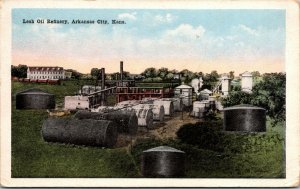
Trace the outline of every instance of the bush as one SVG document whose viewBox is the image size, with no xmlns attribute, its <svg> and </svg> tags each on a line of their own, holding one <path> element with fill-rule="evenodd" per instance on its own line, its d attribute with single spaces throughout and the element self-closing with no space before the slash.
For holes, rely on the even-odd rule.
<svg viewBox="0 0 300 189">
<path fill-rule="evenodd" d="M 283 143 L 284 139 L 279 133 L 272 132 L 266 133 L 245 133 L 223 132 L 221 128 L 222 126 L 219 120 L 211 123 L 208 122 L 185 125 L 178 130 L 177 135 L 180 141 L 189 144 L 197 146 L 198 148 L 227 153 L 245 153 L 251 152 L 251 153 L 272 151 L 273 150 Z"/>
</svg>

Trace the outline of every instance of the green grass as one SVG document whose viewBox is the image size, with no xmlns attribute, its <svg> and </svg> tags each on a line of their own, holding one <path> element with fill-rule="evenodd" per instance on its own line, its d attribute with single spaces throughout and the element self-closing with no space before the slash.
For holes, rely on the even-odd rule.
<svg viewBox="0 0 300 189">
<path fill-rule="evenodd" d="M 243 134 L 225 133 L 220 130 L 221 127 L 220 122 L 215 121 L 215 122 L 209 124 L 207 129 L 204 128 L 199 130 L 197 128 L 206 126 L 198 123 L 193 125 L 186 125 L 188 126 L 185 130 L 186 137 L 182 136 L 178 139 L 161 141 L 152 139 L 143 140 L 139 140 L 131 150 L 136 162 L 140 163 L 140 157 L 143 151 L 156 146 L 163 145 L 171 146 L 183 151 L 186 153 L 186 177 L 191 178 L 285 178 L 284 138 L 282 134 L 284 129 L 283 125 L 277 125 L 278 128 L 271 128 L 268 121 L 268 133 L 248 134 Z M 215 131 L 213 127 L 218 127 Z"/>
<path fill-rule="evenodd" d="M 130 155 L 125 148 L 113 149 L 106 149 L 91 147 L 81 147 L 69 145 L 47 143 L 43 141 L 41 134 L 41 129 L 43 121 L 48 117 L 46 110 L 15 110 L 15 102 L 13 99 L 12 104 L 12 177 L 32 178 L 35 177 L 105 177 L 138 177 L 139 173 Z M 12 84 L 12 95 L 15 96 L 15 93 L 32 87 L 42 89 L 54 94 L 56 97 L 56 102 L 62 103 L 65 95 L 72 95 L 77 92 L 77 88 L 73 81 L 68 81 L 61 85 L 55 85 L 33 84 L 14 82 Z"/>
<path fill-rule="evenodd" d="M 268 118 L 267 125 L 268 131 L 266 135 L 256 135 L 253 140 L 245 140 L 243 143 L 246 147 L 241 150 L 235 150 L 240 148 L 241 141 L 241 137 L 234 135 L 227 136 L 231 146 L 222 145 L 223 151 L 211 145 L 204 147 L 196 144 L 190 144 L 185 141 L 179 140 L 158 140 L 148 139 L 138 140 L 136 144 L 130 149 L 125 148 L 105 149 L 94 147 L 84 147 L 69 145 L 50 143 L 44 142 L 41 133 L 42 122 L 48 117 L 46 110 L 16 110 L 14 97 L 16 93 L 29 88 L 39 88 L 55 94 L 56 101 L 61 107 L 65 95 L 73 95 L 78 91 L 77 81 L 66 81 L 61 85 L 50 85 L 12 82 L 12 89 L 12 177 L 19 178 L 68 177 L 111 177 L 115 178 L 122 177 L 141 177 L 140 170 L 140 156 L 143 150 L 160 145 L 168 145 L 182 150 L 186 152 L 186 177 L 197 178 L 281 178 L 285 176 L 284 157 L 284 146 L 283 141 L 285 137 L 284 131 L 285 131 L 284 123 L 278 123 L 276 127 L 272 127 Z M 220 120 L 212 123 L 217 125 L 221 123 Z M 209 134 L 204 137 L 209 137 L 212 133 Z M 114 99 L 109 100 L 112 104 Z M 280 142 L 276 143 L 278 137 Z M 251 149 L 246 148 L 248 145 Z"/>
</svg>

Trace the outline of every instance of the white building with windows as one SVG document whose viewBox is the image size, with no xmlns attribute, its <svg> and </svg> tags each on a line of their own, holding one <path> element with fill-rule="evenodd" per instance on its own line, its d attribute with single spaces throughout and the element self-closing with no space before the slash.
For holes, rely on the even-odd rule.
<svg viewBox="0 0 300 189">
<path fill-rule="evenodd" d="M 65 72 L 63 68 L 64 67 L 28 67 L 27 72 L 27 78 L 30 79 L 49 79 L 53 80 L 60 79 L 65 79 Z"/>
</svg>

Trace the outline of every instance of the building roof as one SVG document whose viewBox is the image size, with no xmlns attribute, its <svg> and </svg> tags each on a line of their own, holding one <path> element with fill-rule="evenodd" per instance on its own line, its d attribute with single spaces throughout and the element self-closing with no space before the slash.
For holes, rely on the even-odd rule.
<svg viewBox="0 0 300 189">
<path fill-rule="evenodd" d="M 27 68 L 31 71 L 63 71 L 63 67 L 59 67 L 55 66 L 57 67 L 29 67 Z"/>
<path fill-rule="evenodd" d="M 205 94 L 211 94 L 213 92 L 207 89 L 203 89 L 205 90 L 200 91 L 200 93 Z"/>
<path fill-rule="evenodd" d="M 192 88 L 192 87 L 188 85 L 183 84 L 175 88 L 178 89 L 188 89 Z"/>
</svg>

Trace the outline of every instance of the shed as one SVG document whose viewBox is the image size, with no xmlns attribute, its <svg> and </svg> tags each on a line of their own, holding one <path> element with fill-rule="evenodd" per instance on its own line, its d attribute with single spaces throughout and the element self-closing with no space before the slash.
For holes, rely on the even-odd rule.
<svg viewBox="0 0 300 189">
<path fill-rule="evenodd" d="M 192 87 L 188 85 L 183 84 L 175 88 L 174 95 L 175 93 L 175 97 L 183 99 L 182 100 L 184 105 L 187 106 L 191 106 L 192 104 L 192 89 L 193 89 Z"/>
</svg>

